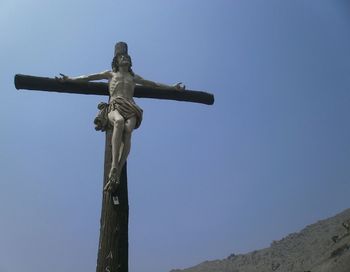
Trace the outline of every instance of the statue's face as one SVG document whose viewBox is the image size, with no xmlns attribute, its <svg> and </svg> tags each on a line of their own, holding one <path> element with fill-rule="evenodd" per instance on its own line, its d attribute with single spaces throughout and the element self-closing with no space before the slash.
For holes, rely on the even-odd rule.
<svg viewBox="0 0 350 272">
<path fill-rule="evenodd" d="M 130 67 L 131 65 L 131 61 L 129 56 L 125 55 L 121 55 L 118 59 L 118 63 L 119 67 L 126 66 Z"/>
</svg>

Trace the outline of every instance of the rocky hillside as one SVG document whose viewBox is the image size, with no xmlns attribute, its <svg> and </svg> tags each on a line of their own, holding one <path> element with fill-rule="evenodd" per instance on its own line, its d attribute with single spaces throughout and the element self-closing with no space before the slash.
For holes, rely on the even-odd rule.
<svg viewBox="0 0 350 272">
<path fill-rule="evenodd" d="M 269 248 L 264 249 L 241 255 L 232 255 L 223 260 L 207 261 L 193 267 L 182 270 L 173 270 L 170 272 L 269 272 L 273 271 L 280 272 L 350 272 L 350 208 L 333 217 L 316 223 L 307 227 L 298 233 L 291 234 L 279 241 L 274 241 Z"/>
</svg>

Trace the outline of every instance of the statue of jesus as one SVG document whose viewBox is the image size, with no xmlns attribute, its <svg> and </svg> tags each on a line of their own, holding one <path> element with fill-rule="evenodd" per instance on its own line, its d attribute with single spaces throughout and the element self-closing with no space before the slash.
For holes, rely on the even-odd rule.
<svg viewBox="0 0 350 272">
<path fill-rule="evenodd" d="M 121 171 L 129 154 L 131 145 L 131 135 L 134 129 L 137 129 L 141 125 L 143 111 L 134 101 L 133 97 L 134 93 L 135 84 L 151 87 L 169 88 L 181 91 L 185 90 L 185 86 L 180 83 L 171 86 L 144 79 L 140 76 L 134 73 L 131 68 L 132 65 L 131 58 L 128 54 L 127 44 L 123 42 L 118 42 L 115 48 L 115 56 L 112 62 L 112 70 L 102 71 L 104 72 L 88 75 L 84 75 L 76 77 L 71 77 L 61 74 L 62 77 L 57 78 L 58 80 L 69 81 L 81 81 L 108 80 L 109 91 L 110 99 L 106 109 L 109 125 L 113 127 L 112 140 L 112 164 L 106 185 L 103 190 L 110 192 L 115 192 L 120 182 Z"/>
</svg>

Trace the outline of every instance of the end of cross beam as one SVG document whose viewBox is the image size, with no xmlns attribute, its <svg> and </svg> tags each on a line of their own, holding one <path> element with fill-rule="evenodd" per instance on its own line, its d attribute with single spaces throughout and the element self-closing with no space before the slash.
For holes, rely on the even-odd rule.
<svg viewBox="0 0 350 272">
<path fill-rule="evenodd" d="M 14 77 L 14 84 L 16 89 L 19 90 L 20 89 L 19 84 L 19 79 L 20 81 L 19 76 L 21 75 L 16 74 Z"/>
</svg>

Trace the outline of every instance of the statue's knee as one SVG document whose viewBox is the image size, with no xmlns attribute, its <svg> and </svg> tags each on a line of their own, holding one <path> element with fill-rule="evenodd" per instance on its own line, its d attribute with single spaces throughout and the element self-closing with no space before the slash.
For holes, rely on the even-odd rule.
<svg viewBox="0 0 350 272">
<path fill-rule="evenodd" d="M 131 126 L 125 125 L 124 130 L 124 134 L 127 136 L 131 136 L 131 134 L 133 130 L 133 128 Z"/>
<path fill-rule="evenodd" d="M 133 119 L 130 120 L 130 119 L 125 122 L 124 132 L 130 136 L 131 136 L 132 131 L 134 130 L 135 124 L 135 120 Z"/>
<path fill-rule="evenodd" d="M 124 120 L 122 119 L 115 119 L 113 122 L 113 126 L 117 128 L 123 128 L 124 124 Z"/>
</svg>

